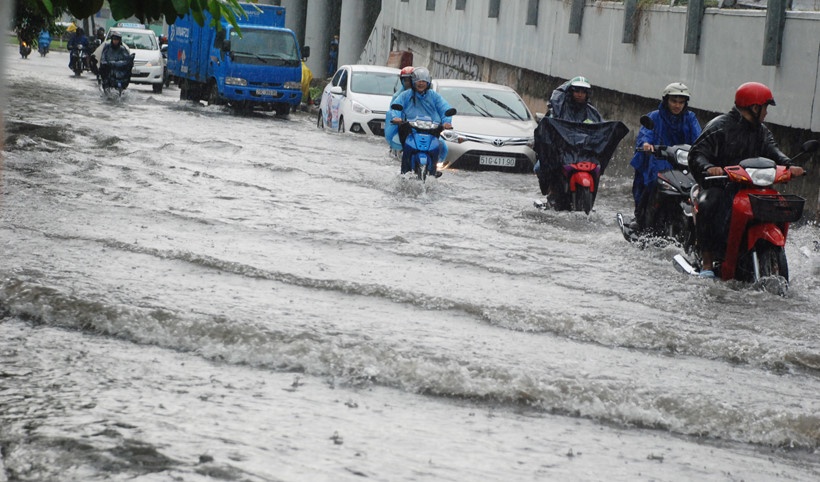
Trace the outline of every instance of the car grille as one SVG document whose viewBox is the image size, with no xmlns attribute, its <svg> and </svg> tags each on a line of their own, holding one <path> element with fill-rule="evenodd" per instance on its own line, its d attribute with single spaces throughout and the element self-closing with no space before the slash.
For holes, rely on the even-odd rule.
<svg viewBox="0 0 820 482">
<path fill-rule="evenodd" d="M 381 120 L 373 119 L 375 120 L 370 120 L 367 124 L 369 128 L 375 135 L 380 136 L 384 136 L 384 129 L 380 125 L 385 121 Z"/>
<path fill-rule="evenodd" d="M 497 151 L 490 151 L 470 150 L 454 161 L 448 167 L 460 169 L 464 169 L 482 171 L 501 171 L 510 172 L 529 173 L 533 172 L 533 166 L 528 156 L 518 153 L 501 153 Z M 480 164 L 479 161 L 481 155 L 512 157 L 516 159 L 516 163 L 514 167 L 489 166 Z"/>
</svg>

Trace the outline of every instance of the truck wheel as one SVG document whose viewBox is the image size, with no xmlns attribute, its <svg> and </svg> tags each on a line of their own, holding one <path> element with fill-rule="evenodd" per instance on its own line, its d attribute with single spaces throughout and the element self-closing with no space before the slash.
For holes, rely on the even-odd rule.
<svg viewBox="0 0 820 482">
<path fill-rule="evenodd" d="M 186 79 L 182 79 L 179 83 L 180 95 L 180 100 L 188 100 L 188 83 Z"/>
<path fill-rule="evenodd" d="M 162 93 L 163 89 L 163 84 L 161 83 L 157 84 L 152 84 L 152 88 L 154 93 Z"/>
<path fill-rule="evenodd" d="M 277 116 L 287 116 L 290 112 L 290 105 L 288 104 L 276 104 L 274 107 Z"/>
<path fill-rule="evenodd" d="M 208 105 L 222 105 L 223 103 L 218 91 L 218 88 L 215 82 L 211 82 L 210 86 L 208 98 Z"/>
</svg>

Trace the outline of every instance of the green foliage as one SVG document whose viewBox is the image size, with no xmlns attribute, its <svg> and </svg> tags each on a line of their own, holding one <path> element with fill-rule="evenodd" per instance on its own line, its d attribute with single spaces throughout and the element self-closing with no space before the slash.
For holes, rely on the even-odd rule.
<svg viewBox="0 0 820 482">
<path fill-rule="evenodd" d="M 168 24 L 172 24 L 191 10 L 194 20 L 201 25 L 204 24 L 206 12 L 211 15 L 216 26 L 223 17 L 238 31 L 237 15 L 245 15 L 237 0 L 108 0 L 114 19 L 122 19 L 134 16 L 144 23 L 164 19 Z M 102 8 L 104 0 L 15 0 L 16 4 L 14 29 L 20 34 L 29 35 L 31 31 L 38 33 L 41 28 L 51 29 L 56 18 L 66 11 L 80 19 L 93 15 Z"/>
</svg>

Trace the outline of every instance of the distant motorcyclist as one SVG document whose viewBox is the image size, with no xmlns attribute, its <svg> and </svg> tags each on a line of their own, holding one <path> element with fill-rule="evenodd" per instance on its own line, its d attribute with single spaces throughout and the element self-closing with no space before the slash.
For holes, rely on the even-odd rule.
<svg viewBox="0 0 820 482">
<path fill-rule="evenodd" d="M 588 79 L 582 76 L 577 76 L 562 84 L 552 92 L 549 102 L 549 116 L 561 120 L 583 123 L 599 123 L 604 121 L 598 110 L 589 101 L 592 94 L 592 86 Z M 538 178 L 542 195 L 553 197 L 549 195 L 558 191 L 559 176 L 556 175 L 559 168 L 559 161 L 554 159 L 538 159 L 534 167 L 534 171 Z"/>
<path fill-rule="evenodd" d="M 404 91 L 396 97 L 393 104 L 399 104 L 403 108 L 401 112 L 392 111 L 392 123 L 399 124 L 399 136 L 402 147 L 405 140 L 410 133 L 411 129 L 409 125 L 403 123 L 404 120 L 411 120 L 425 116 L 430 117 L 432 121 L 438 123 L 445 129 L 452 129 L 452 118 L 445 113 L 452 108 L 443 97 L 429 87 L 433 79 L 428 69 L 423 67 L 419 67 L 414 69 L 411 75 L 412 88 Z M 402 155 L 401 174 L 411 171 L 411 164 L 410 153 L 405 151 Z M 441 173 L 436 170 L 437 166 L 433 163 L 429 167 L 430 173 L 440 178 Z"/>
<path fill-rule="evenodd" d="M 82 28 L 77 28 L 72 36 L 69 40 L 67 46 L 69 53 L 73 51 L 78 45 L 82 47 L 83 50 L 88 51 L 89 41 L 87 37 L 86 37 Z M 75 57 L 70 55 L 69 68 L 74 69 L 74 64 L 73 64 Z"/>
<path fill-rule="evenodd" d="M 674 168 L 668 161 L 651 155 L 655 145 L 667 145 L 693 144 L 702 131 L 694 113 L 687 108 L 691 92 L 685 84 L 676 81 L 666 86 L 662 93 L 662 98 L 657 110 L 651 112 L 647 115 L 654 122 L 654 129 L 641 128 L 636 138 L 636 148 L 642 152 L 636 152 L 630 164 L 635 170 L 632 192 L 635 204 L 635 219 L 633 229 L 640 230 L 646 226 L 648 206 L 657 189 L 658 172 Z"/>
<path fill-rule="evenodd" d="M 132 58 L 128 49 L 122 42 L 122 38 L 119 32 L 113 31 L 110 36 L 110 42 L 104 46 L 101 54 L 100 65 L 100 76 L 104 88 L 110 87 L 109 81 L 113 75 L 118 80 L 130 80 L 130 74 Z"/>
<path fill-rule="evenodd" d="M 701 278 L 714 278 L 713 265 L 714 261 L 721 258 L 725 252 L 733 200 L 738 188 L 730 183 L 725 186 L 710 184 L 704 177 L 726 175 L 723 167 L 734 165 L 747 158 L 762 157 L 770 159 L 780 165 L 789 166 L 790 174 L 796 177 L 804 174 L 803 168 L 791 165 L 790 159 L 780 150 L 771 133 L 763 123 L 769 105 L 776 105 L 771 90 L 762 83 L 748 82 L 741 85 L 736 91 L 734 108 L 728 113 L 720 115 L 709 122 L 690 150 L 688 161 L 691 172 L 702 189 L 698 201 L 698 211 L 696 215 L 696 237 L 702 260 Z"/>
<path fill-rule="evenodd" d="M 549 115 L 554 118 L 576 122 L 594 123 L 603 122 L 602 117 L 598 111 L 589 101 L 592 94 L 592 88 L 587 78 L 582 76 L 577 76 L 564 83 L 553 91 L 549 101 Z"/>
<path fill-rule="evenodd" d="M 50 32 L 46 29 L 42 29 L 39 34 L 38 39 L 38 50 L 43 57 L 49 52 L 50 45 L 52 38 Z"/>
<path fill-rule="evenodd" d="M 385 137 L 393 152 L 398 152 L 402 150 L 398 133 L 398 125 L 392 122 L 394 118 L 394 110 L 387 110 L 385 117 Z M 390 102 L 391 107 L 401 93 L 412 88 L 412 74 L 414 67 L 408 66 L 401 69 L 399 76 L 400 78 L 401 88 L 394 93 Z"/>
</svg>

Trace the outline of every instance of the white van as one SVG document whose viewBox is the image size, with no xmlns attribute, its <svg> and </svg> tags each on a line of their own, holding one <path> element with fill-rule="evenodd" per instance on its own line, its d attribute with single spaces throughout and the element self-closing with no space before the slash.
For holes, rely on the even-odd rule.
<svg viewBox="0 0 820 482">
<path fill-rule="evenodd" d="M 136 54 L 130 82 L 134 84 L 151 84 L 154 93 L 161 93 L 163 89 L 163 82 L 164 60 L 160 48 L 159 41 L 153 30 L 147 28 L 141 24 L 119 23 L 108 30 L 104 43 L 97 48 L 93 54 L 98 61 L 101 57 L 102 50 L 106 44 L 110 43 L 111 34 L 116 31 L 121 34 L 123 44 L 128 48 L 129 52 Z"/>
</svg>

